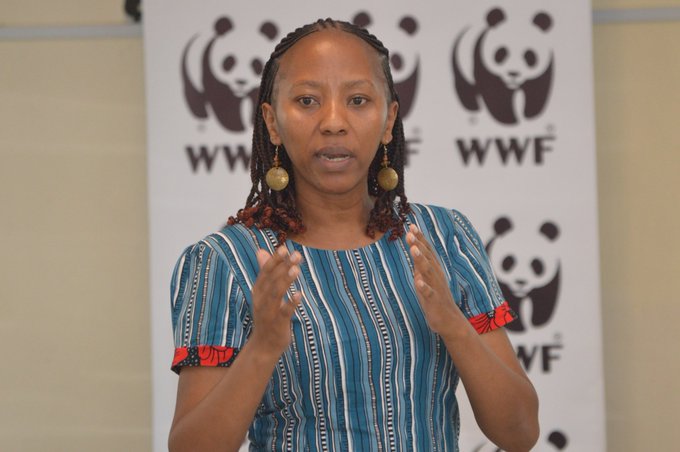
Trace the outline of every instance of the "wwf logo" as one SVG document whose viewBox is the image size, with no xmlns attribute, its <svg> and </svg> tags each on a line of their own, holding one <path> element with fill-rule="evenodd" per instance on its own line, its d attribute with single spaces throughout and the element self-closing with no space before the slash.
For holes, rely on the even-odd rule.
<svg viewBox="0 0 680 452">
<path fill-rule="evenodd" d="M 413 107 L 419 78 L 420 66 L 418 55 L 415 51 L 409 51 L 413 46 L 412 38 L 418 33 L 418 23 L 414 17 L 407 15 L 401 18 L 396 25 L 398 33 L 392 37 L 391 43 L 397 47 L 390 48 L 390 63 L 395 89 L 399 97 L 399 110 L 402 120 L 408 116 Z M 370 28 L 373 23 L 372 17 L 366 12 L 362 11 L 355 14 L 352 19 L 352 23 L 363 28 Z"/>
<path fill-rule="evenodd" d="M 508 217 L 502 216 L 494 222 L 494 235 L 486 245 L 486 250 L 504 296 L 513 311 L 518 314 L 518 318 L 506 326 L 507 330 L 519 332 L 525 331 L 529 325 L 539 327 L 547 324 L 553 315 L 558 299 L 561 275 L 561 267 L 556 244 L 560 232 L 558 226 L 551 221 L 546 221 L 536 227 L 515 227 Z"/>
<path fill-rule="evenodd" d="M 461 45 L 470 27 L 465 28 L 457 37 L 454 46 L 452 60 L 455 90 L 462 104 L 468 111 L 475 112 L 480 111 L 482 102 L 491 116 L 498 122 L 508 125 L 516 124 L 523 119 L 531 119 L 540 115 L 545 109 L 551 88 L 553 76 L 553 51 L 546 38 L 553 25 L 552 17 L 547 12 L 539 12 L 533 15 L 530 21 L 513 20 L 507 17 L 503 9 L 494 7 L 486 16 L 486 23 L 477 37 L 471 39 L 470 46 Z"/>
<path fill-rule="evenodd" d="M 198 119 L 206 119 L 212 115 L 223 128 L 231 132 L 243 132 L 252 126 L 253 113 L 258 99 L 260 77 L 268 54 L 280 32 L 274 23 L 268 21 L 264 22 L 255 33 L 242 33 L 230 40 L 231 35 L 235 34 L 235 28 L 230 18 L 225 16 L 217 19 L 213 28 L 213 34 L 203 49 L 198 59 L 199 74 L 198 81 L 193 81 L 190 75 L 191 59 L 189 54 L 200 34 L 194 35 L 185 45 L 182 56 L 181 72 L 185 101 L 192 115 Z"/>
</svg>

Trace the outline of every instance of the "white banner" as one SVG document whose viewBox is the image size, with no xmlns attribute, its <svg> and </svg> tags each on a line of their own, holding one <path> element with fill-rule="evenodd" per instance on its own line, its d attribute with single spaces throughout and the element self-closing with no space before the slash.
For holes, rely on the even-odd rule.
<svg viewBox="0 0 680 452">
<path fill-rule="evenodd" d="M 536 0 L 520 2 L 458 1 L 409 2 L 405 1 L 344 2 L 296 1 L 294 5 L 278 1 L 262 1 L 244 6 L 222 1 L 187 2 L 176 0 L 147 0 L 144 4 L 144 26 L 148 119 L 153 375 L 154 451 L 164 451 L 174 406 L 177 377 L 169 370 L 173 354 L 169 296 L 170 273 L 182 249 L 221 227 L 244 203 L 250 187 L 249 171 L 251 120 L 261 69 L 277 42 L 289 31 L 320 18 L 330 17 L 364 24 L 390 48 L 393 73 L 400 96 L 409 153 L 404 184 L 409 200 L 459 209 L 471 219 L 485 241 L 503 292 L 521 317 L 507 329 L 517 353 L 539 393 L 541 436 L 535 451 L 604 451 L 605 447 L 601 344 L 591 47 L 591 9 L 589 1 Z M 495 451 L 477 430 L 462 389 L 458 391 L 462 414 L 461 451 Z"/>
</svg>

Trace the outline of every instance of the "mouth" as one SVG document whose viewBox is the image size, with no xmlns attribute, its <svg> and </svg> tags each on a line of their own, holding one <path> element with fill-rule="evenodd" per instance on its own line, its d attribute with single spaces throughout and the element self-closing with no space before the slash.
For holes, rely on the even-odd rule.
<svg viewBox="0 0 680 452">
<path fill-rule="evenodd" d="M 515 296 L 519 298 L 523 298 L 527 296 L 528 292 L 526 288 L 522 287 L 511 287 L 511 290 Z"/>
<path fill-rule="evenodd" d="M 316 153 L 316 157 L 324 161 L 337 163 L 346 161 L 350 159 L 352 155 L 348 150 L 341 148 L 332 148 L 326 148 L 321 150 Z"/>
<path fill-rule="evenodd" d="M 340 162 L 348 160 L 350 157 L 349 155 L 337 154 L 320 154 L 319 157 L 320 159 L 331 162 Z"/>
</svg>

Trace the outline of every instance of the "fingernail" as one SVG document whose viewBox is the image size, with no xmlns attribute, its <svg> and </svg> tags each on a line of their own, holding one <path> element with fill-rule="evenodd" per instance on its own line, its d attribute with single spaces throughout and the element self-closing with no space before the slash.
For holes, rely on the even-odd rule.
<svg viewBox="0 0 680 452">
<path fill-rule="evenodd" d="M 278 248 L 277 251 L 276 251 L 279 256 L 284 257 L 286 256 L 287 252 L 286 248 L 282 246 Z"/>
<path fill-rule="evenodd" d="M 294 266 L 289 269 L 288 273 L 290 277 L 297 277 L 299 273 L 299 270 L 297 266 Z"/>
<path fill-rule="evenodd" d="M 416 247 L 412 247 L 412 253 L 416 256 L 421 256 L 421 254 L 420 250 Z"/>
</svg>

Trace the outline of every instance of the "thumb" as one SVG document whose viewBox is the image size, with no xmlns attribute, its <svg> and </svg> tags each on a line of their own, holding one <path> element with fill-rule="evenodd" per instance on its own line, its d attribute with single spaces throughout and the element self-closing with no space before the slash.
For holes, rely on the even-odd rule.
<svg viewBox="0 0 680 452">
<path fill-rule="evenodd" d="M 256 253 L 257 260 L 259 265 L 260 269 L 268 262 L 271 257 L 271 255 L 266 251 L 262 249 L 258 249 Z"/>
</svg>

